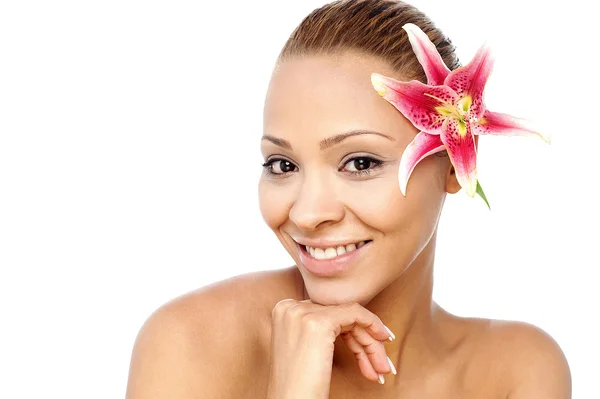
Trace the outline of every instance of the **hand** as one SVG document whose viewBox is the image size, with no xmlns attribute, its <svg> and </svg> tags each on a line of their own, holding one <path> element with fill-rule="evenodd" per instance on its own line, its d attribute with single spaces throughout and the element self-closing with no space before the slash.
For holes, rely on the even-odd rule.
<svg viewBox="0 0 600 399">
<path fill-rule="evenodd" d="M 355 355 L 362 374 L 368 379 L 375 382 L 379 381 L 379 374 L 390 373 L 392 370 L 382 341 L 392 340 L 393 335 L 376 315 L 357 303 L 329 306 L 314 304 L 310 300 L 298 301 L 291 299 L 284 299 L 276 304 L 272 312 L 271 365 L 267 398 L 272 399 L 327 399 L 329 395 L 333 360 L 334 344 L 337 336 L 341 334 L 346 345 Z"/>
</svg>

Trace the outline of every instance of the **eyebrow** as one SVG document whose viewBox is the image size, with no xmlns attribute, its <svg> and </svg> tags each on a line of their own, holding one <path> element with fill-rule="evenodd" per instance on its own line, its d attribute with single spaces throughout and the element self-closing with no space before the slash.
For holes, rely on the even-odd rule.
<svg viewBox="0 0 600 399">
<path fill-rule="evenodd" d="M 378 132 L 366 130 L 354 130 L 336 135 L 324 139 L 319 142 L 320 149 L 323 150 L 327 149 L 337 144 L 350 137 L 355 136 L 368 134 L 381 136 L 393 141 L 396 139 L 388 135 Z M 272 136 L 268 135 L 264 135 L 260 140 L 266 140 L 271 142 L 276 145 L 289 150 L 292 150 L 292 146 L 290 142 L 286 140 Z"/>
</svg>

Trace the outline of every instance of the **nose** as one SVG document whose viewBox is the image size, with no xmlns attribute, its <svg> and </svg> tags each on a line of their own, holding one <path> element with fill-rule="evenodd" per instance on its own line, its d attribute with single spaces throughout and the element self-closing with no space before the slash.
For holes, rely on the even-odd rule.
<svg viewBox="0 0 600 399">
<path fill-rule="evenodd" d="M 299 187 L 297 195 L 293 204 L 289 212 L 289 219 L 302 230 L 314 230 L 322 226 L 343 220 L 345 210 L 344 205 L 337 195 L 334 182 L 326 174 L 322 173 L 314 172 L 310 176 L 306 176 Z"/>
</svg>

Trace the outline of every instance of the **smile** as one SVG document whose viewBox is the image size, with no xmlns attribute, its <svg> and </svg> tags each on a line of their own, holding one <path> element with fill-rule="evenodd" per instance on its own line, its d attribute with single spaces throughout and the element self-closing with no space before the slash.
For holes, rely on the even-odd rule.
<svg viewBox="0 0 600 399">
<path fill-rule="evenodd" d="M 365 240 L 367 241 L 362 241 L 345 245 L 341 245 L 336 247 L 321 248 L 315 247 L 311 247 L 306 245 L 302 245 L 306 250 L 306 251 L 312 258 L 320 260 L 332 259 L 350 252 L 362 247 L 362 246 L 371 241 L 372 240 Z"/>
</svg>

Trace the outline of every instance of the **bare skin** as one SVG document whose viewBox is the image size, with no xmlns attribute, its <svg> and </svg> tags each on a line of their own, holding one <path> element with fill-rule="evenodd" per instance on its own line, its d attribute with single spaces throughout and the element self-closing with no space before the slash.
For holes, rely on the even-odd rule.
<svg viewBox="0 0 600 399">
<path fill-rule="evenodd" d="M 335 340 L 329 398 L 488 398 L 493 399 L 570 398 L 570 374 L 564 355 L 552 338 L 534 326 L 523 323 L 458 317 L 447 312 L 432 300 L 434 258 L 437 226 L 446 194 L 460 191 L 448 157 L 431 156 L 421 162 L 410 177 L 406 198 L 399 190 L 397 174 L 401 154 L 416 134 L 416 129 L 370 86 L 371 71 L 401 79 L 384 61 L 352 53 L 333 56 L 312 56 L 288 60 L 276 67 L 265 102 L 265 137 L 260 146 L 266 161 L 274 160 L 258 184 L 262 216 L 295 261 L 297 266 L 277 271 L 248 274 L 220 282 L 174 300 L 154 313 L 140 332 L 133 353 L 127 398 L 131 399 L 167 397 L 265 398 L 270 379 L 272 310 L 281 299 L 307 300 L 324 307 L 356 302 L 377 316 L 394 332 L 396 340 L 385 343 L 385 351 L 396 367 L 398 375 L 386 374 L 384 386 L 366 378 L 357 365 L 357 360 L 339 335 Z M 372 240 L 355 263 L 341 274 L 327 278 L 313 274 L 301 263 L 297 241 L 323 239 L 352 242 Z M 380 133 L 355 135 L 328 141 L 330 146 L 319 144 L 333 136 L 361 129 Z M 366 164 L 370 173 L 353 173 Z"/>
</svg>

